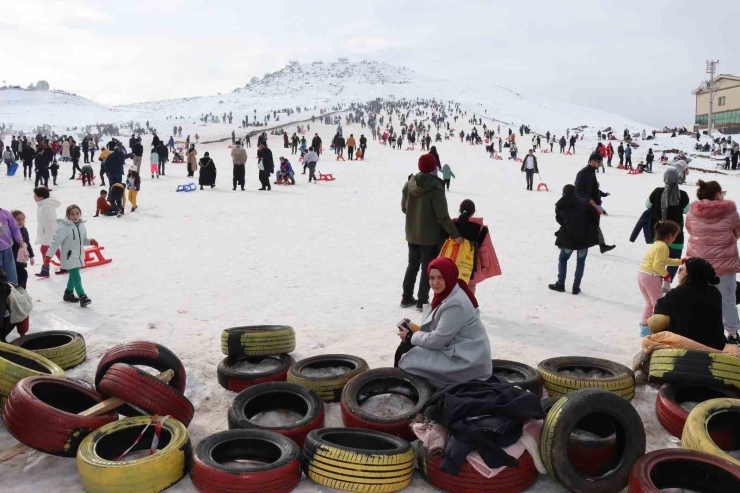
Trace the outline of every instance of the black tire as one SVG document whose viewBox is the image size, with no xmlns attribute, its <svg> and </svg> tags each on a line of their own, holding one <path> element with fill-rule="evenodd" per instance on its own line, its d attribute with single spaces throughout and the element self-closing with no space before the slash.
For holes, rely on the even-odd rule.
<svg viewBox="0 0 740 493">
<path fill-rule="evenodd" d="M 283 354 L 276 356 L 238 357 L 226 357 L 219 364 L 217 368 L 217 378 L 220 385 L 226 389 L 236 392 L 240 392 L 248 388 L 258 384 L 272 382 L 286 381 L 288 372 L 290 368 L 295 361 L 289 354 Z M 237 367 L 244 362 L 248 362 L 253 364 L 257 364 L 270 359 L 278 360 L 279 364 L 276 368 L 262 372 L 250 372 L 240 371 Z"/>
<path fill-rule="evenodd" d="M 86 357 L 86 352 L 85 341 L 81 334 L 71 331 L 52 330 L 29 334 L 14 340 L 11 344 L 34 352 L 50 360 L 58 365 L 65 370 L 76 366 L 82 363 Z"/>
<path fill-rule="evenodd" d="M 216 433 L 206 437 L 194 448 L 191 476 L 194 485 L 199 491 L 207 493 L 259 493 L 263 492 L 278 493 L 288 493 L 296 487 L 301 480 L 300 459 L 300 451 L 297 445 L 289 438 L 273 432 L 257 430 L 231 430 Z M 260 464 L 253 462 L 245 464 L 236 462 L 245 459 L 264 463 Z"/>
<path fill-rule="evenodd" d="M 414 468 L 414 452 L 410 444 L 405 440 L 388 434 L 367 430 L 340 428 L 329 428 L 313 431 L 307 436 L 304 448 L 302 467 L 306 476 L 319 485 L 344 491 L 382 493 L 398 491 L 410 484 Z"/>
<path fill-rule="evenodd" d="M 316 392 L 325 402 L 335 402 L 340 400 L 343 389 L 351 379 L 369 369 L 368 365 L 364 359 L 354 356 L 342 354 L 329 354 L 310 357 L 297 362 L 289 369 L 287 381 L 298 384 Z M 330 367 L 345 367 L 348 371 L 339 375 L 328 377 L 319 377 L 307 375 L 303 371 Z"/>
<path fill-rule="evenodd" d="M 721 385 L 729 385 L 740 389 L 740 358 L 728 354 L 676 349 L 661 349 L 653 352 L 650 359 L 649 378 L 651 382 L 686 383 L 714 386 Z"/>
<path fill-rule="evenodd" d="M 599 389 L 582 389 L 570 393 L 559 400 L 551 409 L 545 420 L 540 439 L 540 451 L 543 462 L 550 476 L 570 491 L 580 493 L 618 493 L 627 486 L 631 469 L 636 460 L 645 453 L 646 443 L 645 431 L 641 418 L 632 405 L 616 394 Z M 595 419 L 609 419 L 616 429 L 617 445 L 617 455 L 614 467 L 603 475 L 598 477 L 586 476 L 574 466 L 569 453 L 571 433 L 583 419 L 589 416 Z"/>
<path fill-rule="evenodd" d="M 513 361 L 492 359 L 493 369 L 493 375 L 498 377 L 517 387 L 531 392 L 539 398 L 542 398 L 542 380 L 537 370 L 525 364 Z"/>
<path fill-rule="evenodd" d="M 345 387 L 341 396 L 342 419 L 346 427 L 368 429 L 391 434 L 412 441 L 416 439 L 409 425 L 409 420 L 422 411 L 434 393 L 433 387 L 423 378 L 415 376 L 397 368 L 381 368 L 367 371 L 353 378 Z M 368 399 L 379 394 L 394 394 L 401 395 L 411 400 L 415 403 L 412 409 L 403 414 L 390 417 L 384 417 L 371 414 L 363 410 L 362 405 Z"/>
<path fill-rule="evenodd" d="M 586 388 L 607 390 L 620 396 L 629 401 L 633 399 L 635 391 L 635 383 L 634 372 L 625 366 L 611 361 L 596 358 L 576 356 L 572 357 L 560 357 L 544 360 L 538 366 L 537 371 L 541 375 L 544 387 L 551 397 L 560 397 L 577 390 Z M 565 374 L 561 372 L 580 368 L 585 368 L 603 371 L 607 376 L 603 378 L 584 378 Z"/>
<path fill-rule="evenodd" d="M 289 353 L 295 350 L 296 342 L 294 329 L 288 326 L 274 325 L 258 325 L 256 326 L 247 326 L 225 329 L 222 333 L 221 340 L 223 353 L 228 356 L 260 356 L 277 355 Z"/>
<path fill-rule="evenodd" d="M 311 431 L 323 427 L 324 423 L 324 403 L 316 393 L 299 385 L 285 382 L 274 382 L 256 385 L 240 392 L 234 400 L 228 411 L 228 423 L 229 429 L 252 429 L 276 432 L 290 438 L 302 448 L 306 435 Z M 291 425 L 282 425 L 278 427 L 263 426 L 251 420 L 256 414 L 280 409 L 290 410 L 302 414 L 303 418 Z"/>
</svg>

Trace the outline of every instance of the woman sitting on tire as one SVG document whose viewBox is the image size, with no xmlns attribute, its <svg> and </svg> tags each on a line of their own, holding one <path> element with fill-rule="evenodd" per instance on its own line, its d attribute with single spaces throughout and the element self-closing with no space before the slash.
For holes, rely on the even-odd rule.
<svg viewBox="0 0 740 493">
<path fill-rule="evenodd" d="M 648 319 L 648 325 L 652 334 L 667 330 L 714 349 L 723 350 L 726 342 L 722 320 L 722 296 L 716 287 L 719 280 L 712 265 L 702 258 L 690 257 L 678 271 L 679 286 L 671 290 L 656 303 L 653 316 Z"/>
<path fill-rule="evenodd" d="M 691 204 L 686 219 L 686 229 L 689 234 L 687 256 L 704 258 L 713 266 L 720 281 L 718 287 L 722 297 L 722 311 L 724 327 L 728 334 L 727 343 L 740 344 L 738 333 L 740 329 L 740 320 L 736 303 L 736 275 L 740 270 L 740 258 L 738 252 L 737 242 L 740 237 L 740 219 L 735 202 L 724 200 L 725 193 L 717 181 L 706 182 L 698 180 L 697 201 Z"/>
<path fill-rule="evenodd" d="M 427 270 L 431 287 L 434 293 L 431 305 L 432 311 L 428 314 L 417 333 L 403 328 L 398 336 L 402 339 L 395 356 L 395 366 L 415 375 L 425 378 L 436 387 L 476 380 L 486 380 L 492 375 L 492 363 L 490 343 L 480 317 L 477 300 L 465 282 L 458 279 L 458 269 L 454 262 L 448 258 L 441 257 L 430 262 Z"/>
</svg>

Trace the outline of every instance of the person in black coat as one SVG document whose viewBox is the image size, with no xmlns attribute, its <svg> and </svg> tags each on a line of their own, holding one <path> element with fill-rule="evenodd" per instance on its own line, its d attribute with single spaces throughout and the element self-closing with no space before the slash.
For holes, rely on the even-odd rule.
<svg viewBox="0 0 740 493">
<path fill-rule="evenodd" d="M 72 176 L 70 180 L 75 180 L 75 171 L 83 172 L 79 166 L 79 162 L 81 155 L 81 148 L 77 145 L 75 141 L 72 141 L 71 157 L 73 165 Z"/>
<path fill-rule="evenodd" d="M 109 180 L 109 184 L 112 185 L 116 183 L 123 183 L 123 178 L 125 161 L 125 157 L 120 148 L 121 147 L 115 146 L 113 152 L 105 159 L 105 170 Z"/>
<path fill-rule="evenodd" d="M 557 282 L 548 286 L 552 291 L 565 292 L 565 282 L 567 271 L 567 263 L 573 252 L 577 250 L 577 265 L 572 290 L 572 294 L 579 294 L 581 281 L 585 268 L 586 257 L 589 248 L 599 243 L 599 215 L 595 208 L 586 200 L 577 194 L 574 186 L 569 184 L 563 188 L 563 196 L 555 205 L 556 220 L 561 227 L 556 234 L 555 245 L 560 248 L 558 268 L 558 278 Z"/>
<path fill-rule="evenodd" d="M 162 142 L 159 137 L 155 134 L 153 135 L 152 142 L 152 146 L 156 148 Z M 130 147 L 132 147 L 131 145 Z"/>
<path fill-rule="evenodd" d="M 709 347 L 720 350 L 724 349 L 726 342 L 722 314 L 722 297 L 716 286 L 719 280 L 712 265 L 704 259 L 696 257 L 686 259 L 685 265 L 678 270 L 679 286 L 672 289 L 656 303 L 653 316 L 649 318 L 648 323 L 651 333 L 667 330 Z"/>
<path fill-rule="evenodd" d="M 36 174 L 35 187 L 38 187 L 42 181 L 44 187 L 48 188 L 49 170 L 49 166 L 53 159 L 53 153 L 45 140 L 37 149 L 35 157 L 35 170 Z"/>
<path fill-rule="evenodd" d="M 683 231 L 684 223 L 684 214 L 688 213 L 690 200 L 688 194 L 684 191 L 679 189 L 678 184 L 679 177 L 678 172 L 675 168 L 669 166 L 664 173 L 664 180 L 665 186 L 655 188 L 648 198 L 647 202 L 651 215 L 652 223 L 655 224 L 662 220 L 669 220 L 678 224 L 681 229 L 676 239 L 669 246 L 669 252 L 670 258 L 681 258 L 684 245 L 684 235 Z M 672 279 L 675 277 L 678 267 L 668 266 L 667 269 Z"/>
<path fill-rule="evenodd" d="M 319 156 L 320 156 L 322 148 L 321 147 L 322 141 L 318 134 L 316 133 L 311 142 L 311 146 Z"/>
<path fill-rule="evenodd" d="M 215 185 L 217 172 L 215 164 L 209 156 L 209 152 L 205 152 L 204 156 L 199 160 L 199 182 L 200 188 L 202 191 L 204 186 L 209 186 L 214 189 Z"/>
<path fill-rule="evenodd" d="M 160 175 L 165 177 L 165 163 L 168 161 L 169 151 L 166 145 L 162 140 L 156 148 L 157 153 L 159 162 L 158 169 Z"/>
<path fill-rule="evenodd" d="M 580 170 L 576 176 L 575 187 L 577 194 L 582 198 L 590 202 L 595 209 L 601 214 L 607 215 L 601 206 L 602 198 L 611 195 L 601 191 L 596 176 L 596 170 L 602 165 L 603 157 L 598 153 L 591 153 L 587 166 Z M 598 229 L 600 252 L 605 253 L 615 248 L 615 245 L 607 245 L 600 228 Z"/>
<path fill-rule="evenodd" d="M 620 142 L 620 145 L 618 146 L 619 166 L 623 166 L 624 160 L 625 149 L 624 148 L 623 143 Z"/>
<path fill-rule="evenodd" d="M 21 152 L 21 158 L 23 163 L 24 181 L 26 178 L 31 179 L 32 177 L 33 164 L 36 153 L 30 145 L 26 145 Z"/>
<path fill-rule="evenodd" d="M 270 176 L 274 171 L 274 165 L 273 156 L 271 151 L 264 143 L 260 145 L 257 156 L 258 160 L 261 164 L 261 168 L 259 171 L 259 178 L 262 188 L 259 189 L 260 191 L 271 190 Z"/>
</svg>

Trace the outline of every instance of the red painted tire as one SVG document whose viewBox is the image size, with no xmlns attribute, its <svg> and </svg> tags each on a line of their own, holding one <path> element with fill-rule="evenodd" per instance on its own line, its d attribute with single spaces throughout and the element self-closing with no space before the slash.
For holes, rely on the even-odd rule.
<svg viewBox="0 0 740 493">
<path fill-rule="evenodd" d="M 58 377 L 44 376 L 23 378 L 13 388 L 4 409 L 5 426 L 10 434 L 23 444 L 49 454 L 65 457 L 75 457 L 80 442 L 91 432 L 118 419 L 118 414 L 114 411 L 98 416 L 82 417 L 77 414 L 103 401 L 103 396 L 79 383 Z"/>
<path fill-rule="evenodd" d="M 730 398 L 740 398 L 740 390 L 733 387 L 720 387 L 702 386 L 695 384 L 675 384 L 667 383 L 662 385 L 657 396 L 655 409 L 658 420 L 666 431 L 677 438 L 682 438 L 683 429 L 690 412 L 683 408 L 680 403 L 690 400 L 701 402 L 712 399 L 725 397 Z M 716 431 L 709 434 L 712 439 L 721 449 L 730 450 L 734 442 L 731 431 Z"/>
<path fill-rule="evenodd" d="M 230 430 L 239 429 L 260 430 L 278 433 L 289 438 L 302 448 L 307 434 L 312 430 L 323 428 L 325 416 L 324 404 L 318 394 L 299 385 L 285 382 L 273 382 L 256 385 L 241 392 L 237 395 L 228 411 L 228 425 Z M 286 424 L 278 426 L 264 426 L 250 419 L 258 414 L 279 409 L 291 410 L 303 414 L 302 418 L 293 424 Z"/>
<path fill-rule="evenodd" d="M 142 341 L 135 341 L 120 344 L 112 348 L 104 354 L 96 369 L 95 381 L 96 389 L 107 371 L 113 364 L 122 363 L 151 367 L 163 372 L 170 369 L 176 374 L 168 384 L 183 393 L 186 388 L 186 372 L 181 361 L 174 353 L 164 346 L 152 342 Z"/>
<path fill-rule="evenodd" d="M 340 401 L 343 421 L 345 427 L 367 429 L 390 434 L 411 441 L 417 439 L 410 428 L 410 421 L 413 416 L 421 412 L 434 393 L 434 389 L 425 379 L 410 374 L 398 368 L 381 368 L 367 371 L 353 378 L 343 389 Z M 412 409 L 402 414 L 389 417 L 384 417 L 371 414 L 365 411 L 361 406 L 366 400 L 381 394 L 394 394 L 403 396 L 415 402 Z"/>
<path fill-rule="evenodd" d="M 192 404 L 181 392 L 140 369 L 126 364 L 116 363 L 109 368 L 100 382 L 98 389 L 102 394 L 111 397 L 117 397 L 141 409 L 151 415 L 169 415 L 179 421 L 186 427 L 190 424 L 194 414 L 194 408 Z"/>
<path fill-rule="evenodd" d="M 226 357 L 219 364 L 217 368 L 217 378 L 220 385 L 226 389 L 235 392 L 240 392 L 248 388 L 262 383 L 277 382 L 285 382 L 290 368 L 295 361 L 288 353 L 276 356 L 238 357 Z M 240 371 L 239 366 L 245 362 L 253 364 L 258 364 L 266 360 L 277 360 L 280 364 L 275 368 L 267 371 L 259 372 L 250 372 Z"/>
<path fill-rule="evenodd" d="M 636 461 L 631 472 L 628 486 L 627 493 L 658 493 L 672 488 L 699 491 L 706 493 L 723 493 L 740 491 L 740 468 L 718 457 L 703 453 L 684 449 L 665 449 L 646 454 Z"/>
<path fill-rule="evenodd" d="M 301 480 L 300 461 L 300 451 L 297 445 L 290 439 L 277 433 L 259 430 L 230 430 L 213 434 L 201 440 L 194 450 L 192 467 L 190 472 L 193 483 L 197 490 L 203 493 L 287 493 L 293 490 Z M 265 464 L 237 463 L 238 459 L 261 460 Z"/>
<path fill-rule="evenodd" d="M 479 473 L 467 462 L 463 463 L 459 475 L 453 475 L 440 469 L 442 457 L 429 457 L 425 448 L 420 446 L 418 450 L 418 468 L 421 474 L 427 482 L 449 493 L 489 493 L 494 491 L 498 493 L 517 493 L 524 490 L 537 480 L 538 472 L 535 467 L 534 462 L 530 454 L 526 451 L 519 459 L 519 466 L 515 468 L 507 468 L 492 478 L 486 478 Z"/>
</svg>

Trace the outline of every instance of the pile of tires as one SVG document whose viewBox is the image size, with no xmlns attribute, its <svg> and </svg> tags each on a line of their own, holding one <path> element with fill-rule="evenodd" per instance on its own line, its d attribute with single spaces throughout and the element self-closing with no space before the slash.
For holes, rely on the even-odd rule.
<svg viewBox="0 0 740 493">
<path fill-rule="evenodd" d="M 692 384 L 674 384 L 666 383 L 661 386 L 656 401 L 655 409 L 658 420 L 661 424 L 671 435 L 680 439 L 690 411 L 681 406 L 685 402 L 695 402 L 699 403 L 718 398 L 740 398 L 740 390 L 732 387 L 715 387 Z M 731 443 L 731 435 L 725 431 L 710 432 L 711 439 L 721 448 L 729 447 Z"/>
<path fill-rule="evenodd" d="M 213 434 L 200 441 L 194 450 L 190 474 L 194 486 L 202 493 L 264 493 L 287 493 L 296 488 L 301 478 L 300 451 L 297 445 L 289 438 L 273 432 L 258 430 L 231 430 Z"/>
<path fill-rule="evenodd" d="M 524 390 L 530 391 L 540 399 L 542 396 L 542 379 L 537 371 L 533 368 L 525 364 L 513 361 L 505 360 L 497 360 L 492 360 L 493 370 L 492 374 L 497 377 L 507 382 Z"/>
<path fill-rule="evenodd" d="M 285 382 L 274 382 L 256 385 L 240 392 L 234 400 L 228 411 L 228 425 L 230 430 L 238 429 L 259 430 L 275 432 L 292 439 L 299 447 L 303 447 L 306 435 L 312 431 L 323 427 L 325 414 L 324 403 L 316 393 L 299 385 Z M 292 411 L 302 416 L 299 420 L 291 424 L 283 424 L 275 426 L 267 426 L 257 423 L 253 418 L 259 414 L 276 410 L 285 410 Z"/>
<path fill-rule="evenodd" d="M 620 396 L 629 401 L 633 399 L 635 391 L 635 381 L 634 372 L 625 366 L 611 361 L 595 358 L 573 356 L 575 357 L 560 357 L 544 360 L 538 366 L 537 371 L 541 376 L 544 387 L 551 397 L 561 397 L 581 389 L 599 389 L 608 391 Z M 585 378 L 572 374 L 580 370 L 598 372 L 604 375 L 598 378 Z"/>
<path fill-rule="evenodd" d="M 664 383 L 689 383 L 712 386 L 725 385 L 740 388 L 740 358 L 728 354 L 678 349 L 661 349 L 653 352 L 650 359 L 649 379 L 653 382 Z"/>
<path fill-rule="evenodd" d="M 693 451 L 678 449 L 666 449 L 649 453 L 637 460 L 631 472 L 627 493 L 657 493 L 663 491 L 699 491 L 705 493 L 723 493 L 740 491 L 740 468 L 714 456 Z"/>
<path fill-rule="evenodd" d="M 638 413 L 624 398 L 612 392 L 599 389 L 583 389 L 572 392 L 558 400 L 553 406 L 546 417 L 541 433 L 539 446 L 542 460 L 550 476 L 570 491 L 582 493 L 618 493 L 627 486 L 633 464 L 645 453 L 646 441 L 644 426 Z M 587 417 L 596 420 L 609 420 L 615 429 L 616 440 L 613 466 L 598 476 L 591 476 L 588 471 L 581 471 L 570 457 L 571 435 Z"/>
<path fill-rule="evenodd" d="M 104 400 L 103 396 L 91 389 L 74 381 L 59 377 L 49 376 L 35 376 L 22 379 L 13 388 L 6 404 L 3 415 L 6 428 L 11 435 L 23 444 L 48 454 L 65 457 L 75 457 L 81 441 L 93 431 L 119 419 L 116 410 L 97 416 L 80 416 L 79 413 L 98 404 Z"/>
<path fill-rule="evenodd" d="M 740 459 L 734 457 L 716 443 L 714 442 L 710 433 L 722 433 L 726 435 L 728 441 L 724 445 L 727 450 L 735 450 L 740 449 L 740 399 L 720 398 L 706 401 L 694 408 L 690 413 L 684 427 L 681 442 L 682 448 L 705 453 L 719 458 L 740 467 Z"/>
<path fill-rule="evenodd" d="M 53 376 L 64 377 L 64 370 L 59 366 L 48 359 L 33 352 L 14 345 L 4 343 L 0 343 L 0 411 L 4 408 L 12 389 L 17 382 L 26 377 L 37 376 Z"/>
<path fill-rule="evenodd" d="M 427 451 L 423 446 L 418 446 L 418 469 L 423 478 L 430 484 L 450 493 L 485 493 L 494 492 L 517 493 L 526 489 L 538 479 L 538 473 L 531 455 L 526 451 L 519 459 L 519 466 L 515 468 L 507 468 L 491 478 L 486 478 L 473 468 L 468 462 L 463 462 L 459 475 L 453 475 L 441 469 L 442 457 L 430 457 Z"/>
<path fill-rule="evenodd" d="M 96 389 L 105 397 L 117 397 L 129 404 L 121 407 L 118 412 L 124 416 L 157 415 L 170 415 L 187 427 L 193 418 L 194 408 L 192 404 L 184 395 L 186 380 L 186 373 L 181 361 L 167 348 L 153 342 L 137 341 L 117 345 L 105 354 L 98 365 L 96 373 Z M 145 366 L 161 371 L 174 370 L 174 376 L 169 383 L 165 383 L 134 365 Z"/>
<path fill-rule="evenodd" d="M 614 466 L 617 454 L 616 448 L 617 442 L 616 429 L 609 419 L 601 419 L 597 416 L 586 416 L 577 425 L 569 438 L 568 453 L 573 466 L 582 473 L 591 476 L 600 476 L 609 470 Z M 561 398 L 549 397 L 541 401 L 543 412 L 547 415 L 553 407 Z"/>
<path fill-rule="evenodd" d="M 367 371 L 350 380 L 342 392 L 340 401 L 343 422 L 346 427 L 353 428 L 367 429 L 387 433 L 412 441 L 416 439 L 410 427 L 410 421 L 416 414 L 421 413 L 434 392 L 433 388 L 425 379 L 410 374 L 398 368 L 382 368 Z M 383 394 L 391 394 L 403 396 L 413 402 L 413 407 L 401 413 L 387 416 L 379 416 L 368 412 L 363 409 L 362 405 L 370 399 Z"/>
<path fill-rule="evenodd" d="M 292 365 L 288 373 L 287 381 L 298 384 L 317 393 L 325 402 L 336 402 L 340 400 L 342 392 L 347 383 L 358 375 L 368 370 L 368 365 L 364 359 L 355 356 L 340 354 L 331 354 L 311 357 L 299 361 Z"/>
<path fill-rule="evenodd" d="M 286 354 L 294 351 L 296 346 L 295 333 L 293 327 L 276 325 L 262 325 L 258 326 L 247 326 L 225 329 L 222 333 L 221 340 L 223 353 L 228 356 L 265 356 Z"/>
<path fill-rule="evenodd" d="M 185 426 L 175 419 L 160 417 L 155 419 L 147 416 L 123 419 L 106 425 L 89 434 L 79 446 L 76 459 L 79 478 L 84 490 L 89 493 L 108 493 L 113 492 L 126 493 L 163 491 L 179 481 L 191 467 L 192 453 L 190 440 Z M 124 455 L 149 450 L 158 432 L 159 438 L 155 453 L 132 460 L 122 460 Z"/>
<path fill-rule="evenodd" d="M 72 331 L 50 330 L 26 335 L 12 341 L 11 344 L 34 352 L 39 355 L 48 359 L 55 363 L 60 367 L 65 370 L 72 368 L 84 362 L 86 355 L 86 348 L 84 339 L 81 334 Z"/>
<path fill-rule="evenodd" d="M 240 392 L 257 384 L 272 382 L 283 382 L 287 380 L 288 371 L 295 361 L 288 353 L 274 356 L 234 357 L 226 357 L 217 365 L 217 376 L 219 384 L 225 389 L 235 392 Z"/>
<path fill-rule="evenodd" d="M 318 485 L 343 491 L 360 492 L 395 492 L 403 489 L 410 484 L 414 469 L 414 450 L 407 441 L 391 435 L 374 431 L 345 428 L 328 428 L 312 431 L 306 438 L 303 454 L 302 467 L 307 477 Z"/>
</svg>

